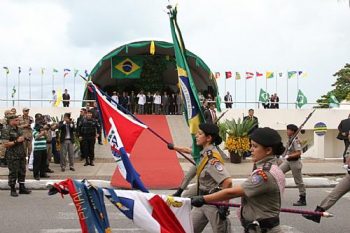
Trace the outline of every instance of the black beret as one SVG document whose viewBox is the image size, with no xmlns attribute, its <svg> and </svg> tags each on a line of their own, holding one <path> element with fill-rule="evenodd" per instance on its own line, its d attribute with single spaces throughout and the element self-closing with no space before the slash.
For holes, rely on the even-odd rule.
<svg viewBox="0 0 350 233">
<path fill-rule="evenodd" d="M 287 129 L 292 130 L 294 132 L 295 132 L 299 129 L 298 128 L 296 125 L 292 124 L 288 124 L 287 127 Z"/>
<path fill-rule="evenodd" d="M 199 125 L 199 128 L 206 134 L 211 135 L 215 135 L 219 133 L 219 129 L 217 125 L 210 123 L 203 123 Z"/>
<path fill-rule="evenodd" d="M 211 135 L 213 138 L 213 142 L 216 146 L 217 145 L 221 144 L 222 140 L 222 139 L 219 135 L 219 129 L 217 125 L 216 124 L 208 123 L 202 123 L 199 125 L 199 129 L 200 129 L 207 135 Z"/>
<path fill-rule="evenodd" d="M 281 138 L 277 131 L 268 127 L 263 127 L 265 128 L 259 128 L 253 131 L 253 132 L 250 136 L 251 140 L 252 140 L 261 145 L 267 147 L 277 145 L 281 143 Z"/>
</svg>

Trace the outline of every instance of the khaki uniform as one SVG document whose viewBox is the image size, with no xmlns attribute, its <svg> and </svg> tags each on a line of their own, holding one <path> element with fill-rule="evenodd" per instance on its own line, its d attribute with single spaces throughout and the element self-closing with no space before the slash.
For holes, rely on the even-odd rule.
<svg viewBox="0 0 350 233">
<path fill-rule="evenodd" d="M 218 159 L 213 156 L 220 157 L 219 153 L 214 146 L 212 146 L 201 151 L 201 161 L 198 166 L 197 173 L 197 195 L 203 195 L 211 193 L 216 188 L 220 186 L 220 185 L 225 179 L 230 178 L 230 175 L 225 168 L 222 162 Z M 209 205 L 205 205 L 199 208 L 194 206 L 191 213 L 193 224 L 194 229 L 194 233 L 199 233 L 203 231 L 208 222 L 210 222 L 212 229 L 214 233 L 221 233 L 230 232 L 230 223 L 228 218 L 222 220 L 219 215 L 218 207 Z M 205 162 L 207 157 L 209 161 Z"/>
<path fill-rule="evenodd" d="M 325 211 L 332 207 L 343 195 L 350 191 L 350 176 L 348 173 L 336 186 L 328 196 L 321 202 L 320 207 L 324 209 Z"/>
<path fill-rule="evenodd" d="M 291 170 L 295 183 L 297 186 L 299 190 L 299 194 L 303 196 L 307 195 L 306 194 L 305 184 L 304 184 L 302 176 L 302 163 L 300 158 L 297 159 L 292 161 L 284 160 L 280 166 L 280 169 L 285 173 L 286 173 Z M 301 151 L 302 149 L 301 145 L 298 139 L 295 139 L 290 149 L 288 150 L 287 155 L 293 152 L 297 151 Z M 287 148 L 288 149 L 290 141 L 289 143 L 288 141 Z"/>
<path fill-rule="evenodd" d="M 23 132 L 23 136 L 25 137 L 25 141 L 23 143 L 27 158 L 28 156 L 28 159 L 32 151 L 32 142 L 33 138 L 32 133 L 32 129 L 30 125 L 34 122 L 33 118 L 31 116 L 25 117 L 23 115 L 19 117 L 20 125 L 19 123 L 19 128 L 21 128 Z M 29 127 L 26 126 L 29 125 Z"/>
<path fill-rule="evenodd" d="M 281 205 L 281 198 L 285 185 L 285 177 L 283 173 L 278 167 L 274 156 L 269 156 L 255 164 L 257 165 L 257 169 L 253 171 L 249 178 L 241 185 L 245 194 L 242 198 L 241 217 L 241 221 L 246 233 L 255 233 L 259 232 L 270 233 L 277 233 L 282 232 L 279 223 L 279 216 Z M 259 228 L 253 221 L 258 221 L 260 226 Z"/>
</svg>

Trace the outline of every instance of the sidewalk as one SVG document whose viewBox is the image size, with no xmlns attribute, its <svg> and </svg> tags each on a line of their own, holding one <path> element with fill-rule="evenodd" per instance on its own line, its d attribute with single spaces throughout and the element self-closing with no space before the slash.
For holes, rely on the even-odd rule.
<svg viewBox="0 0 350 233">
<path fill-rule="evenodd" d="M 75 164 L 76 171 L 65 170 L 65 172 L 61 172 L 59 164 L 50 163 L 50 168 L 55 172 L 50 174 L 50 178 L 37 181 L 33 180 L 33 173 L 27 170 L 27 175 L 26 177 L 29 187 L 36 189 L 44 189 L 47 182 L 62 180 L 68 178 L 81 179 L 85 178 L 89 180 L 103 181 L 107 181 L 98 183 L 104 186 L 108 185 L 116 167 L 116 164 L 112 158 L 100 158 L 95 160 L 95 166 L 83 166 L 84 162 L 76 161 Z M 345 176 L 345 171 L 342 167 L 342 160 L 323 160 L 305 159 L 303 162 L 303 171 L 304 181 L 307 187 L 332 187 L 337 183 L 336 179 Z M 245 178 L 249 175 L 253 165 L 250 159 L 241 161 L 243 162 L 239 164 L 233 164 L 227 161 L 225 164 L 233 179 L 234 184 L 238 184 L 244 181 Z M 8 168 L 0 168 L 0 189 L 6 189 L 8 188 L 7 184 Z M 192 166 L 189 162 L 179 159 L 181 165 L 185 173 Z M 287 187 L 295 187 L 290 171 L 286 174 L 287 182 Z"/>
</svg>

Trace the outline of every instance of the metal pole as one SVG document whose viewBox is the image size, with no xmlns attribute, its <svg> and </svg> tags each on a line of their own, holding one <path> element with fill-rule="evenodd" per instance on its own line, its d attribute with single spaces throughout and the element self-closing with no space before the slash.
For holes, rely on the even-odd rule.
<svg viewBox="0 0 350 233">
<path fill-rule="evenodd" d="M 288 83 L 289 75 L 287 70 L 287 86 L 286 84 L 287 88 L 286 92 L 287 96 L 287 110 L 289 107 L 289 100 L 288 87 Z"/>
<path fill-rule="evenodd" d="M 73 96 L 74 100 L 75 100 L 76 100 L 76 73 L 75 75 L 74 73 L 73 82 Z M 76 105 L 75 101 L 74 102 L 74 106 L 76 106 Z M 75 71 L 73 72 L 75 73 Z"/>
<path fill-rule="evenodd" d="M 42 102 L 43 98 L 43 80 L 44 72 L 45 71 L 41 70 L 41 107 L 43 107 L 43 100 Z"/>
<path fill-rule="evenodd" d="M 245 110 L 247 107 L 247 77 L 245 77 Z"/>
<path fill-rule="evenodd" d="M 6 104 L 8 108 L 9 97 L 8 88 L 8 75 L 6 71 Z"/>
<path fill-rule="evenodd" d="M 17 104 L 19 108 L 20 93 L 20 68 L 18 71 L 18 96 L 17 100 L 18 98 L 18 103 Z"/>
<path fill-rule="evenodd" d="M 29 74 L 29 105 L 31 108 L 31 71 Z"/>
<path fill-rule="evenodd" d="M 237 93 L 236 95 L 237 90 L 236 86 L 237 88 L 237 79 L 235 76 L 235 92 L 234 96 L 235 100 L 234 98 L 235 104 L 235 109 L 236 107 L 237 98 L 236 100 Z"/>
<path fill-rule="evenodd" d="M 257 94 L 257 75 L 255 78 L 255 105 L 257 108 L 257 101 L 258 103 Z"/>
</svg>

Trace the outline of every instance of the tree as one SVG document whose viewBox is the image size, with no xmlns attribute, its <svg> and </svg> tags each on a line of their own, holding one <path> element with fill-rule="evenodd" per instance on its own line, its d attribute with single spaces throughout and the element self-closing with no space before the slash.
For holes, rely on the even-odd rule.
<svg viewBox="0 0 350 233">
<path fill-rule="evenodd" d="M 338 77 L 336 81 L 332 86 L 332 87 L 336 87 L 334 89 L 321 96 L 321 98 L 317 100 L 317 103 L 319 103 L 319 107 L 322 108 L 328 108 L 329 106 L 329 100 L 331 95 L 333 94 L 340 103 L 343 100 L 350 100 L 350 65 L 348 62 L 344 67 L 334 74 L 333 76 Z"/>
</svg>

